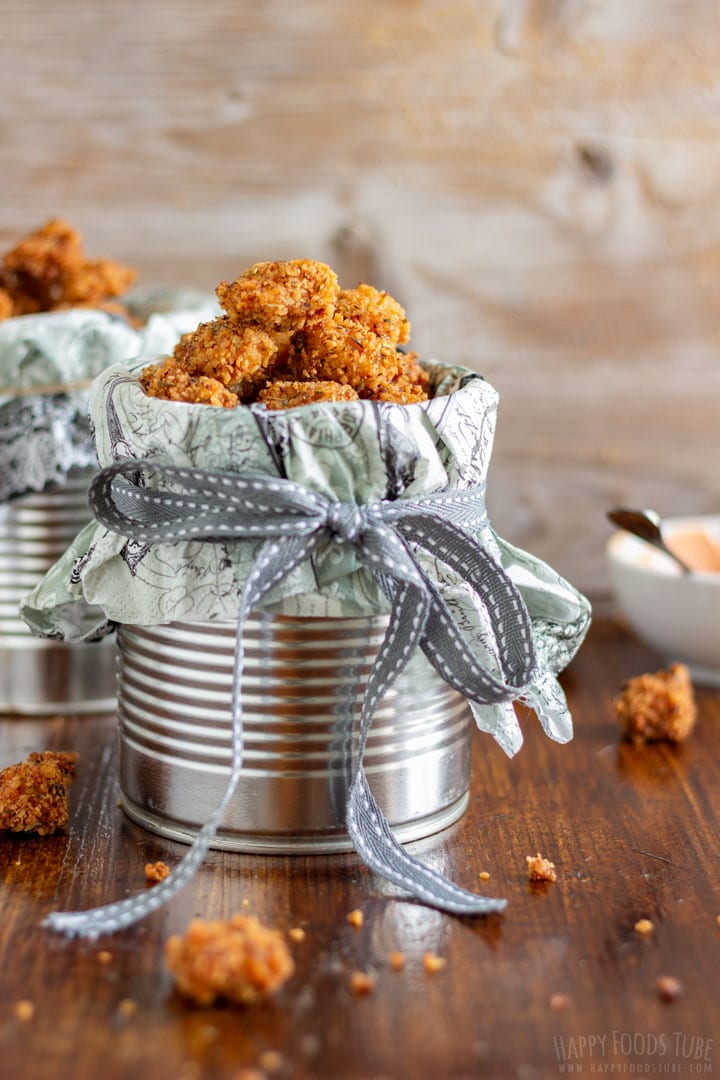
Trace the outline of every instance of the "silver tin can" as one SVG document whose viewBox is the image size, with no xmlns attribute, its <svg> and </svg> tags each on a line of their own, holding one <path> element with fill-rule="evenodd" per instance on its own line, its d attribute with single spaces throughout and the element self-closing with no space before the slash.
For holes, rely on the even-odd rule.
<svg viewBox="0 0 720 1080">
<path fill-rule="evenodd" d="M 244 638 L 245 663 L 242 694 L 244 745 L 242 778 L 213 846 L 236 851 L 284 854 L 352 850 L 345 828 L 345 807 L 357 735 L 347 718 L 349 704 L 358 716 L 363 687 L 386 628 L 386 618 L 293 618 L 256 613 L 247 620 Z M 124 808 L 132 819 L 156 833 L 189 843 L 220 799 L 231 771 L 231 711 L 235 626 L 230 623 L 175 623 L 156 627 L 121 626 L 118 632 L 118 707 L 120 742 L 120 777 Z M 471 718 L 467 703 L 438 676 L 420 652 L 379 704 L 363 760 L 369 784 L 399 840 L 407 841 L 437 832 L 459 818 L 468 804 Z"/>
<path fill-rule="evenodd" d="M 34 637 L 17 612 L 19 603 L 64 552 L 76 535 L 91 518 L 87 497 L 90 472 L 70 473 L 66 484 L 49 486 L 41 492 L 20 496 L 0 506 L 0 711 L 26 715 L 47 715 L 64 712 L 80 713 L 109 711 L 115 708 L 115 661 L 113 645 L 108 640 L 90 644 L 67 644 Z"/>
</svg>

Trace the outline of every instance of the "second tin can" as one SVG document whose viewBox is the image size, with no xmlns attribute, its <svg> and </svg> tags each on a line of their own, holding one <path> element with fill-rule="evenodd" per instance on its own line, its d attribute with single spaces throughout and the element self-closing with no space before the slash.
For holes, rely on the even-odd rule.
<svg viewBox="0 0 720 1080">
<path fill-rule="evenodd" d="M 345 828 L 345 807 L 357 745 L 356 722 L 365 682 L 387 627 L 387 618 L 294 618 L 258 613 L 247 619 L 244 637 L 244 673 L 242 689 L 244 748 L 242 777 L 213 846 L 236 851 L 284 853 L 351 850 L 352 844 Z M 132 819 L 156 833 L 189 843 L 221 797 L 230 774 L 235 625 L 231 623 L 174 623 L 155 627 L 121 626 L 118 631 L 118 707 L 120 742 L 120 775 L 124 809 Z M 419 651 L 381 702 L 374 716 L 363 763 L 372 791 L 399 840 L 411 840 L 436 832 L 459 818 L 468 804 L 471 716 L 463 697 L 449 688 Z"/>
<path fill-rule="evenodd" d="M 82 713 L 108 711 L 115 707 L 115 669 L 113 644 L 107 639 L 96 643 L 69 644 L 34 637 L 17 612 L 20 601 L 43 577 L 91 517 L 86 494 L 91 472 L 82 470 L 70 474 L 65 483 L 48 485 L 43 491 L 15 497 L 0 506 L 0 712 L 30 715 L 48 715 L 60 712 Z"/>
</svg>

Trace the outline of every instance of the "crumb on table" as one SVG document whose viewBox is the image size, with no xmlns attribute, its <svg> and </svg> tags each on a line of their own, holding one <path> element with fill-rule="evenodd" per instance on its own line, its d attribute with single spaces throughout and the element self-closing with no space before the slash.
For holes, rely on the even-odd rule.
<svg viewBox="0 0 720 1080">
<path fill-rule="evenodd" d="M 288 930 L 288 937 L 295 942 L 301 942 L 305 940 L 306 936 L 306 931 L 301 927 L 293 927 Z"/>
<path fill-rule="evenodd" d="M 35 1012 L 35 1008 L 34 1003 L 27 999 L 22 999 L 15 1002 L 13 1009 L 14 1014 L 17 1020 L 24 1023 L 28 1022 L 33 1019 Z"/>
<path fill-rule="evenodd" d="M 656 981 L 656 987 L 661 998 L 667 1002 L 671 1002 L 677 999 L 683 993 L 684 987 L 680 980 L 673 976 L 665 975 L 659 977 Z"/>
<path fill-rule="evenodd" d="M 651 920 L 643 918 L 635 922 L 634 929 L 638 934 L 646 936 L 652 934 L 655 928 Z"/>
<path fill-rule="evenodd" d="M 531 882 L 554 883 L 557 879 L 557 875 L 554 863 L 545 858 L 539 852 L 534 856 L 526 856 L 528 877 Z"/>
<path fill-rule="evenodd" d="M 360 971 L 356 971 L 352 973 L 350 980 L 350 988 L 353 994 L 359 996 L 363 996 L 372 993 L 375 988 L 376 981 L 374 976 L 366 972 Z"/>
<path fill-rule="evenodd" d="M 364 915 L 361 909 L 357 908 L 349 912 L 347 916 L 347 921 L 353 928 L 358 929 L 362 928 L 364 921 Z"/>
<path fill-rule="evenodd" d="M 75 775 L 75 765 L 78 757 L 76 753 L 46 751 L 31 753 L 25 761 L 8 767 L 0 771 L 0 830 L 48 835 L 64 827 L 69 819 L 68 798 L 69 788 Z"/>
<path fill-rule="evenodd" d="M 173 975 L 178 991 L 200 1005 L 207 1006 L 218 1000 L 243 1004 L 251 1004 L 276 993 L 294 971 L 294 964 L 283 935 L 279 931 L 266 927 L 254 916 L 238 914 L 226 921 L 195 919 L 191 921 L 184 935 L 173 936 L 166 943 L 165 955 L 168 968 Z"/>
<path fill-rule="evenodd" d="M 661 670 L 651 674 L 642 674 L 628 680 L 622 686 L 613 703 L 616 714 L 626 740 L 636 745 L 657 741 L 683 742 L 691 733 L 697 720 L 697 710 L 691 678 L 687 667 L 682 664 L 674 664 L 667 670 Z"/>
<path fill-rule="evenodd" d="M 423 968 L 427 973 L 432 974 L 441 970 L 447 965 L 447 961 L 444 957 L 443 958 L 432 952 L 428 951 L 423 954 Z"/>
<path fill-rule="evenodd" d="M 396 972 L 402 971 L 404 969 L 406 962 L 406 955 L 401 951 L 394 951 L 389 954 L 389 964 L 391 969 Z"/>
<path fill-rule="evenodd" d="M 156 884 L 166 879 L 170 874 L 170 868 L 164 861 L 157 861 L 154 863 L 146 863 L 144 870 L 147 884 Z"/>
</svg>

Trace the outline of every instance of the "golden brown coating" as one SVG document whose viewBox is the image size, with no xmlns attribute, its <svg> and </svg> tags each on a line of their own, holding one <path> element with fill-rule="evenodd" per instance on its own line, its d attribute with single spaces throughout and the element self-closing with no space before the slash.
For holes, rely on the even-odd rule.
<svg viewBox="0 0 720 1080">
<path fill-rule="evenodd" d="M 297 378 L 314 381 L 329 380 L 352 386 L 361 398 L 376 398 L 378 391 L 389 386 L 404 373 L 403 357 L 391 343 L 359 325 L 348 324 L 332 319 L 325 319 L 309 324 L 293 337 L 293 351 L 288 365 Z"/>
<path fill-rule="evenodd" d="M 691 679 L 687 666 L 675 663 L 669 670 L 662 670 L 652 674 L 642 674 L 626 681 L 613 703 L 626 740 L 636 745 L 657 741 L 682 742 L 691 734 L 697 720 L 697 711 Z"/>
<path fill-rule="evenodd" d="M 166 863 L 162 861 L 157 861 L 154 863 L 146 863 L 144 868 L 145 872 L 146 883 L 150 885 L 159 883 L 166 879 L 170 874 L 170 869 Z"/>
<path fill-rule="evenodd" d="M 0 829 L 15 832 L 33 832 L 43 836 L 65 827 L 68 820 L 68 791 L 74 777 L 77 754 L 71 753 L 46 751 L 31 753 L 24 762 L 9 766 L 0 772 Z"/>
<path fill-rule="evenodd" d="M 14 309 L 13 299 L 11 293 L 0 285 L 0 321 L 10 317 L 13 315 Z"/>
<path fill-rule="evenodd" d="M 259 325 L 267 330 L 290 331 L 301 329 L 307 321 L 332 313 L 339 290 L 337 275 L 325 264 L 306 259 L 299 260 L 257 263 L 231 283 L 224 281 L 219 284 L 216 291 L 221 306 L 233 320 L 241 324 Z"/>
<path fill-rule="evenodd" d="M 350 323 L 361 325 L 378 336 L 386 339 L 396 345 L 408 343 L 410 333 L 410 324 L 405 312 L 399 303 L 385 291 L 379 291 L 369 285 L 361 283 L 356 289 L 343 290 L 339 293 L 335 307 L 335 319 L 346 326 Z"/>
<path fill-rule="evenodd" d="M 119 296 L 126 292 L 137 276 L 136 271 L 113 260 L 90 260 L 85 257 L 81 235 L 63 219 L 53 219 L 23 239 L 4 257 L 0 271 L 0 286 L 11 297 L 12 309 L 5 317 L 29 314 L 77 306 L 101 307 L 108 300 Z M 1 305 L 0 312 L 2 318 L 7 305 Z"/>
<path fill-rule="evenodd" d="M 167 965 L 180 992 L 202 1006 L 208 1006 L 219 1000 L 243 1004 L 251 1004 L 276 993 L 294 971 L 294 964 L 283 935 L 278 931 L 266 927 L 254 916 L 237 914 L 228 921 L 192 920 L 183 936 L 174 936 L 167 940 L 165 954 Z"/>
<path fill-rule="evenodd" d="M 168 358 L 161 363 L 147 366 L 140 375 L 140 382 L 146 393 L 150 396 L 178 402 L 199 403 L 228 408 L 233 408 L 239 404 L 239 397 L 216 379 L 205 376 L 192 376 L 172 358 Z"/>
<path fill-rule="evenodd" d="M 258 394 L 257 400 L 265 404 L 268 409 L 274 410 L 285 409 L 319 402 L 334 401 L 349 401 L 358 399 L 358 394 L 349 386 L 334 381 L 304 381 L 276 380 L 267 384 Z"/>
<path fill-rule="evenodd" d="M 278 356 L 278 341 L 266 331 L 254 326 L 239 326 L 227 317 L 221 317 L 213 321 L 201 324 L 196 330 L 184 335 L 176 347 L 173 355 L 179 366 L 193 376 L 204 375 L 215 379 L 233 391 L 241 399 L 264 385 Z"/>
<path fill-rule="evenodd" d="M 534 856 L 526 856 L 528 877 L 531 882 L 540 883 L 554 883 L 557 879 L 557 875 L 554 863 L 543 857 L 539 852 Z"/>
<path fill-rule="evenodd" d="M 408 405 L 428 399 L 428 378 L 414 353 L 401 352 L 397 346 L 409 340 L 410 326 L 403 308 L 389 295 L 363 283 L 355 289 L 340 291 L 336 275 L 327 265 L 309 260 L 257 263 L 232 283 L 221 282 L 216 291 L 226 314 L 182 337 L 171 360 L 141 379 L 147 394 L 170 399 L 232 406 L 228 400 L 214 398 L 202 377 L 217 381 L 237 395 L 241 403 L 260 401 L 270 409 L 284 409 L 321 401 L 346 401 L 362 398 Z"/>
</svg>

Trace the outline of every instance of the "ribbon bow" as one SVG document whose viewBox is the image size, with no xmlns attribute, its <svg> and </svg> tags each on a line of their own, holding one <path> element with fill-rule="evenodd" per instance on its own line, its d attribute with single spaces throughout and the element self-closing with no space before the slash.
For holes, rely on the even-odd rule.
<svg viewBox="0 0 720 1080">
<path fill-rule="evenodd" d="M 363 756 L 374 711 L 417 647 L 448 684 L 472 701 L 484 704 L 514 701 L 527 690 L 536 670 L 531 621 L 520 593 L 504 571 L 468 532 L 486 521 L 484 488 L 439 492 L 416 498 L 371 501 L 362 505 L 335 501 L 287 479 L 176 466 L 160 461 L 130 459 L 113 464 L 97 474 L 89 490 L 90 505 L 98 521 L 112 531 L 144 543 L 170 543 L 199 539 L 207 541 L 263 540 L 244 587 L 238 614 L 233 686 L 231 775 L 221 800 L 170 877 L 147 893 L 85 912 L 52 913 L 46 921 L 51 928 L 89 937 L 130 925 L 162 905 L 190 879 L 205 856 L 239 780 L 242 761 L 242 716 L 243 630 L 246 617 L 280 581 L 330 542 L 349 545 L 374 577 L 392 606 L 388 627 L 367 681 L 361 711 L 358 749 L 346 809 L 346 827 L 357 851 L 370 868 L 430 905 L 458 914 L 475 915 L 503 910 L 506 901 L 473 895 L 411 857 L 396 841 L 370 789 L 363 768 Z M 459 575 L 474 591 L 487 612 L 498 647 L 500 675 L 486 670 L 473 654 L 442 595 L 419 564 L 409 544 L 431 553 Z M 145 474 L 155 474 L 171 487 L 158 489 L 145 486 Z"/>
</svg>

